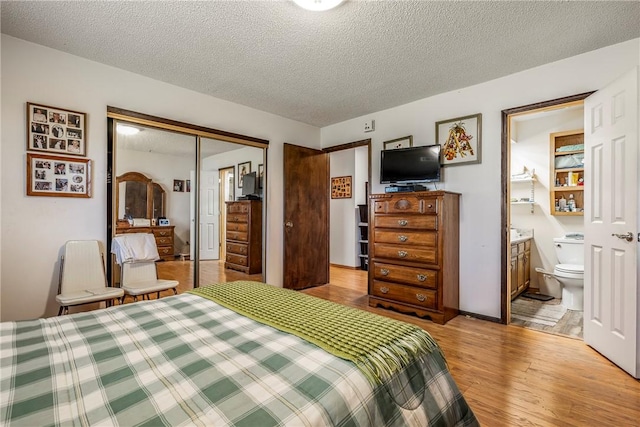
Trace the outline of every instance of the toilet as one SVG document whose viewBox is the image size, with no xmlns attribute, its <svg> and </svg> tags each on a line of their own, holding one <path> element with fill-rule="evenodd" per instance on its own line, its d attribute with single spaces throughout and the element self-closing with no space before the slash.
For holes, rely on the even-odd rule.
<svg viewBox="0 0 640 427">
<path fill-rule="evenodd" d="M 559 263 L 554 267 L 553 276 L 559 281 L 562 286 L 562 305 L 569 310 L 583 310 L 584 272 L 584 233 L 568 233 L 564 236 L 559 238 L 554 238 L 554 244 L 556 253 Z"/>
</svg>

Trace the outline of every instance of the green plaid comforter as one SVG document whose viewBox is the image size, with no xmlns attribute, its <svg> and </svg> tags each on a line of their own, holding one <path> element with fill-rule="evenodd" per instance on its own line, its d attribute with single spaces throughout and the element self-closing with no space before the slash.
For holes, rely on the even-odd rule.
<svg viewBox="0 0 640 427">
<path fill-rule="evenodd" d="M 219 426 L 373 426 L 392 425 L 437 426 L 478 425 L 474 417 L 449 374 L 441 357 L 435 353 L 411 366 L 390 382 L 375 389 L 354 364 L 336 357 L 297 337 L 256 322 L 196 295 L 182 295 L 62 317 L 0 324 L 0 425 L 46 426 L 51 425 L 123 425 L 169 426 L 190 425 Z"/>
</svg>

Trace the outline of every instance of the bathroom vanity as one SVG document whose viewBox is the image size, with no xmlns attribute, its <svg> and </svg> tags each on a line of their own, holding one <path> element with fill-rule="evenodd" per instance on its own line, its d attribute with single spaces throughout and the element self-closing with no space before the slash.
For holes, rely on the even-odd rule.
<svg viewBox="0 0 640 427">
<path fill-rule="evenodd" d="M 527 290 L 530 284 L 530 253 L 532 237 L 533 236 L 516 234 L 512 236 L 511 241 L 511 299 L 513 300 L 519 295 Z"/>
</svg>

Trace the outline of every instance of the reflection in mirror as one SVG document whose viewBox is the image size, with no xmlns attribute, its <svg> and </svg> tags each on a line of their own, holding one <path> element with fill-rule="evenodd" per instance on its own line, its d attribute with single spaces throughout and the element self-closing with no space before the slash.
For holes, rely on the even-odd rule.
<svg viewBox="0 0 640 427">
<path fill-rule="evenodd" d="M 149 224 L 141 221 L 133 225 L 122 221 L 128 211 L 135 218 L 144 203 L 138 202 L 133 212 L 134 201 L 129 199 L 129 187 L 115 186 L 114 235 L 126 232 L 148 232 L 154 234 L 159 252 L 163 261 L 156 264 L 159 278 L 179 280 L 178 292 L 207 284 L 246 279 L 263 281 L 263 269 L 250 272 L 235 268 L 226 268 L 227 249 L 233 243 L 227 239 L 226 216 L 227 202 L 242 196 L 242 182 L 235 172 L 241 163 L 247 171 L 258 171 L 260 165 L 264 164 L 266 149 L 178 133 L 135 124 L 139 132 L 134 135 L 125 135 L 115 132 L 114 169 L 116 176 L 134 173 L 142 174 L 150 180 L 147 197 L 139 196 L 148 201 L 147 214 L 139 218 L 150 218 Z M 263 259 L 261 210 L 258 225 L 254 227 L 260 238 L 254 238 L 253 258 Z M 196 169 L 196 149 L 200 140 L 200 170 Z M 112 265 L 114 283 L 118 284 L 118 267 Z M 156 220 L 164 216 L 170 225 L 162 225 Z"/>
</svg>

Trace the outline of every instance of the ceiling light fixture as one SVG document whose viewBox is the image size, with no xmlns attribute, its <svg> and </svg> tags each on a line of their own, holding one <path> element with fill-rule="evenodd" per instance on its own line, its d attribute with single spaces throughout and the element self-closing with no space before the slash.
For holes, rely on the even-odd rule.
<svg viewBox="0 0 640 427">
<path fill-rule="evenodd" d="M 140 130 L 141 129 L 132 126 L 120 124 L 118 124 L 117 127 L 117 132 L 120 134 L 129 136 L 137 134 Z"/>
<path fill-rule="evenodd" d="M 297 5 L 305 9 L 313 11 L 325 11 L 333 8 L 337 6 L 343 2 L 343 0 L 293 0 Z"/>
</svg>

